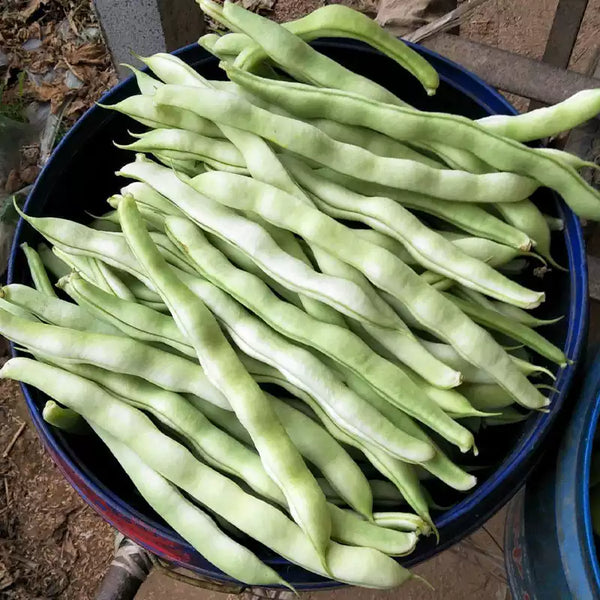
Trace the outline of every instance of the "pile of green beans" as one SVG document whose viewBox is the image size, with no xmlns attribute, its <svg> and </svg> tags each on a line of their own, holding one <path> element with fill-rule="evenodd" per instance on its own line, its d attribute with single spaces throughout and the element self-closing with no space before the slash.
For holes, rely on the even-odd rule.
<svg viewBox="0 0 600 600">
<path fill-rule="evenodd" d="M 489 427 L 525 420 L 531 411 L 552 409 L 546 391 L 570 358 L 544 336 L 544 328 L 562 318 L 542 318 L 534 311 L 545 299 L 544 291 L 529 289 L 512 277 L 524 267 L 562 268 L 551 255 L 551 231 L 561 224 L 527 197 L 541 185 L 557 190 L 581 217 L 600 219 L 600 196 L 577 172 L 591 164 L 565 153 L 522 145 L 576 126 L 600 113 L 600 89 L 582 92 L 561 104 L 516 117 L 494 116 L 474 121 L 458 116 L 418 111 L 383 87 L 320 54 L 306 42 L 321 37 L 351 37 L 367 43 L 404 67 L 432 96 L 440 82 L 436 71 L 418 54 L 363 15 L 341 5 L 329 5 L 281 26 L 231 3 L 199 0 L 200 7 L 231 33 L 205 35 L 199 43 L 217 56 L 230 81 L 209 81 L 173 55 L 159 54 L 142 59 L 153 73 L 132 69 L 140 92 L 106 108 L 126 114 L 146 128 L 114 144 L 137 153 L 118 173 L 129 180 L 107 200 L 107 211 L 88 224 L 52 217 L 22 216 L 50 245 L 22 246 L 33 285 L 7 284 L 0 297 L 0 331 L 26 355 L 7 361 L 0 374 L 35 386 L 49 397 L 42 411 L 45 421 L 71 435 L 99 435 L 152 508 L 216 567 L 250 585 L 290 585 L 234 537 L 241 531 L 299 566 L 345 583 L 379 589 L 395 587 L 413 576 L 392 558 L 413 552 L 420 536 L 438 534 L 431 512 L 439 508 L 428 489 L 430 479 L 464 494 L 477 484 L 471 456 Z"/>
</svg>

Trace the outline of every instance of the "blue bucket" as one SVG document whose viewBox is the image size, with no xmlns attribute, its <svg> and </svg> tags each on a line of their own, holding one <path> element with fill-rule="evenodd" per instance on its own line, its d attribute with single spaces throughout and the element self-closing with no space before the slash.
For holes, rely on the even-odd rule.
<svg viewBox="0 0 600 600">
<path fill-rule="evenodd" d="M 589 486 L 591 456 L 600 413 L 600 352 L 588 362 L 588 369 L 578 394 L 572 396 L 576 402 L 573 414 L 557 452 L 551 452 L 528 481 L 524 493 L 509 508 L 505 537 L 505 556 L 511 591 L 514 598 L 535 600 L 572 599 L 583 600 L 600 598 L 600 569 L 590 513 Z"/>
<path fill-rule="evenodd" d="M 45 398 L 36 390 L 23 385 L 26 401 L 39 434 L 52 456 L 68 479 L 90 505 L 123 533 L 171 563 L 186 567 L 214 580 L 231 581 L 170 529 L 142 500 L 120 468 L 99 441 L 68 436 L 48 426 L 40 416 Z M 468 496 L 441 487 L 430 490 L 439 504 L 454 506 L 434 518 L 440 534 L 439 546 L 432 537 L 421 541 L 414 554 L 402 560 L 408 566 L 421 562 L 454 543 L 478 527 L 501 507 L 522 484 L 539 457 L 562 409 L 576 367 L 570 365 L 559 371 L 550 413 L 535 414 L 522 424 L 492 428 L 479 443 L 480 457 L 469 461 L 488 469 L 478 471 L 480 485 Z M 88 111 L 63 139 L 41 174 L 26 204 L 26 212 L 34 216 L 60 216 L 86 222 L 85 210 L 96 214 L 105 207 L 105 199 L 123 185 L 123 180 L 115 176 L 115 171 L 131 158 L 131 153 L 114 147 L 113 140 L 124 141 L 132 122 L 122 115 L 95 107 Z M 361 44 L 336 40 L 319 42 L 316 47 L 349 68 L 381 83 L 415 106 L 430 110 L 439 110 L 477 118 L 492 114 L 514 114 L 515 110 L 500 94 L 460 66 L 426 49 L 415 46 L 438 70 L 442 82 L 437 95 L 429 99 L 418 83 L 396 63 Z M 546 329 L 546 333 L 576 363 L 579 358 L 586 329 L 587 289 L 584 245 L 578 219 L 555 195 L 541 189 L 535 196 L 546 212 L 564 219 L 565 229 L 553 237 L 553 253 L 558 261 L 568 267 L 568 273 L 555 270 L 544 280 L 545 287 L 552 290 L 547 303 L 538 311 L 540 316 L 566 315 L 562 322 Z M 336 583 L 309 573 L 250 541 L 253 550 L 298 589 L 332 588 Z M 21 221 L 17 228 L 9 266 L 8 282 L 31 284 L 30 278 L 19 247 L 22 242 L 37 244 L 39 237 Z M 216 59 L 194 44 L 176 53 L 207 78 L 223 78 Z M 101 102 L 112 104 L 136 92 L 135 82 L 130 78 L 104 96 Z M 529 273 L 524 282 L 540 287 L 539 281 Z"/>
</svg>

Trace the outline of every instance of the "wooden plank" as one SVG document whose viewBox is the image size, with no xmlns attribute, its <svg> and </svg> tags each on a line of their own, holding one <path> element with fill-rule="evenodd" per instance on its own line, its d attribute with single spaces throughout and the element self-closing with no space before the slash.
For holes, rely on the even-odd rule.
<svg viewBox="0 0 600 600">
<path fill-rule="evenodd" d="M 435 37 L 424 40 L 423 45 L 464 66 L 496 88 L 548 104 L 554 104 L 562 101 L 575 93 L 585 89 L 600 87 L 600 79 L 594 78 L 558 68 L 532 59 L 455 36 L 441 33 Z"/>
</svg>

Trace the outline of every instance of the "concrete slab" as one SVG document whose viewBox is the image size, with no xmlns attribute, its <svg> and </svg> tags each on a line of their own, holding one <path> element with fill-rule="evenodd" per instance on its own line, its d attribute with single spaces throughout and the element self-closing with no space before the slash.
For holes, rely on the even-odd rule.
<svg viewBox="0 0 600 600">
<path fill-rule="evenodd" d="M 120 79 L 129 75 L 128 69 L 119 65 L 125 62 L 141 68 L 142 63 L 133 56 L 132 51 L 141 56 L 146 56 L 158 52 L 171 51 L 195 41 L 203 34 L 205 29 L 203 12 L 193 0 L 130 0 L 126 2 L 114 2 L 114 0 L 93 0 L 93 4 L 99 19 L 108 46 Z"/>
</svg>

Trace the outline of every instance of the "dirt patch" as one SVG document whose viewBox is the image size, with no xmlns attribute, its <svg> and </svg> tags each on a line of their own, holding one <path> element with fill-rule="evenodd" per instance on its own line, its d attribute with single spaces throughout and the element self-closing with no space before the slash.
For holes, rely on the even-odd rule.
<svg viewBox="0 0 600 600">
<path fill-rule="evenodd" d="M 29 600 L 47 598 L 70 600 L 86 600 L 92 598 L 100 580 L 113 555 L 114 531 L 88 507 L 62 476 L 43 448 L 28 415 L 19 385 L 11 381 L 1 381 L 0 389 L 0 597 L 7 600 Z M 6 457 L 1 455 L 15 440 Z"/>
</svg>

